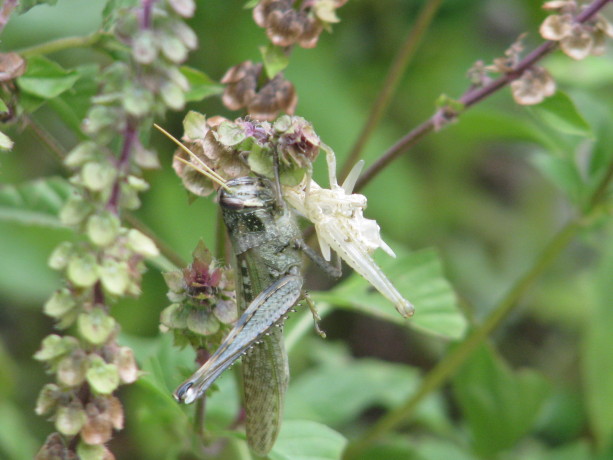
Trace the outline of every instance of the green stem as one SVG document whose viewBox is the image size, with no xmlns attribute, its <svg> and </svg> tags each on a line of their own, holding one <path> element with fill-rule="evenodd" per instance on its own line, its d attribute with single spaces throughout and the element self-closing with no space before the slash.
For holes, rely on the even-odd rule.
<svg viewBox="0 0 613 460">
<path fill-rule="evenodd" d="M 417 18 L 414 26 L 408 35 L 404 43 L 398 52 L 392 64 L 375 102 L 369 113 L 369 116 L 343 166 L 340 176 L 343 179 L 358 160 L 363 149 L 382 116 L 389 103 L 392 96 L 396 90 L 401 79 L 416 50 L 441 4 L 441 0 L 430 0 L 424 5 Z"/>
<path fill-rule="evenodd" d="M 344 455 L 345 460 L 355 458 L 376 440 L 386 433 L 392 430 L 411 416 L 418 405 L 427 395 L 439 388 L 447 381 L 472 353 L 503 321 L 516 306 L 518 301 L 538 279 L 567 246 L 582 226 L 579 217 L 566 225 L 560 232 L 556 234 L 529 270 L 519 279 L 515 283 L 508 293 L 498 304 L 480 326 L 473 330 L 471 334 L 438 363 L 426 376 L 422 381 L 416 392 L 400 407 L 384 416 L 357 441 L 349 446 Z"/>
<path fill-rule="evenodd" d="M 52 53 L 68 49 L 82 47 L 88 47 L 94 45 L 102 38 L 103 34 L 99 32 L 97 32 L 86 36 L 62 38 L 19 50 L 16 52 L 25 58 L 30 58 L 35 56 L 51 54 Z"/>
</svg>

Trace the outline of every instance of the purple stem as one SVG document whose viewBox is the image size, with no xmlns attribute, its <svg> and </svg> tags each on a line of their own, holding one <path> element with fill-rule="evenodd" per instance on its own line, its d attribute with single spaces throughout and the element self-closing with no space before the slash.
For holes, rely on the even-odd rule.
<svg viewBox="0 0 613 460">
<path fill-rule="evenodd" d="M 151 28 L 152 11 L 153 5 L 156 0 L 142 0 L 141 3 L 142 7 L 142 11 L 140 21 L 140 25 L 143 30 Z"/>
<path fill-rule="evenodd" d="M 7 23 L 13 10 L 18 6 L 20 0 L 5 0 L 4 5 L 3 3 L 2 8 L 0 11 L 0 32 L 3 30 Z"/>
<path fill-rule="evenodd" d="M 120 189 L 126 173 L 130 165 L 130 159 L 137 139 L 137 134 L 136 123 L 132 120 L 129 119 L 124 133 L 124 141 L 121 154 L 117 162 L 117 174 L 109 200 L 106 207 L 112 212 L 117 215 L 119 214 L 119 209 Z"/>
<path fill-rule="evenodd" d="M 458 117 L 461 112 L 449 113 L 449 109 L 441 108 L 432 117 L 405 135 L 391 147 L 361 176 L 356 185 L 355 190 L 359 191 L 393 160 L 418 142 L 426 135 L 444 123 Z M 482 87 L 472 88 L 465 92 L 459 99 L 465 110 L 494 93 L 522 75 L 525 71 L 557 47 L 557 41 L 546 41 L 531 52 L 516 65 L 514 69 L 495 80 Z M 590 19 L 601 9 L 613 0 L 596 0 L 582 11 L 575 19 L 575 23 L 582 23 Z"/>
</svg>

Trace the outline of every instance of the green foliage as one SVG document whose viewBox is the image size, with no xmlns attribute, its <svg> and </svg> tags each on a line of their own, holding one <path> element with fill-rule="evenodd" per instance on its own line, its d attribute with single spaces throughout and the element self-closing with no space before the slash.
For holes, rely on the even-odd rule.
<svg viewBox="0 0 613 460">
<path fill-rule="evenodd" d="M 563 133 L 586 137 L 591 137 L 593 133 L 589 125 L 585 119 L 580 113 L 568 95 L 558 90 L 553 96 L 547 98 L 541 103 L 530 109 L 550 127 Z"/>
<path fill-rule="evenodd" d="M 592 286 L 593 296 L 593 302 L 587 312 L 584 335 L 582 369 L 583 378 L 586 389 L 585 396 L 589 422 L 601 450 L 611 447 L 611 439 L 613 435 L 613 415 L 608 409 L 613 402 L 613 371 L 610 365 L 610 351 L 613 346 L 613 338 L 610 331 L 613 324 L 613 312 L 611 308 L 611 301 L 613 293 L 613 246 L 610 242 L 604 249 L 604 256 L 597 270 Z"/>
<path fill-rule="evenodd" d="M 613 63 L 609 54 L 577 61 L 557 52 L 538 62 L 556 80 L 557 92 L 529 109 L 518 109 L 506 89 L 467 108 L 457 102 L 470 83 L 464 76 L 473 62 L 500 56 L 519 33 L 528 32 L 523 57 L 538 43 L 538 28 L 545 15 L 536 1 L 511 2 L 442 2 L 378 126 L 362 151 L 367 167 L 439 106 L 463 114 L 453 123 L 443 126 L 382 172 L 361 192 L 369 199 L 366 213 L 393 240 L 398 259 L 375 253 L 374 258 L 402 295 L 416 305 L 415 317 L 403 320 L 388 301 L 351 270 L 337 285 L 309 267 L 306 284 L 320 310 L 329 339 L 312 338 L 312 320 L 307 310 L 289 316 L 286 331 L 292 373 L 281 434 L 268 458 L 275 460 L 340 459 L 348 446 L 354 460 L 477 460 L 608 460 L 613 454 L 612 293 L 613 263 L 610 183 L 613 173 Z M 180 138 L 180 123 L 191 110 L 184 129 L 187 138 L 204 143 L 203 124 L 217 114 L 233 119 L 246 114 L 221 107 L 225 87 L 218 81 L 228 68 L 250 58 L 266 66 L 254 85 L 282 72 L 299 96 L 296 110 L 336 152 L 339 171 L 360 132 L 396 52 L 416 18 L 425 1 L 349 2 L 327 18 L 342 20 L 311 49 L 273 47 L 251 18 L 258 1 L 159 1 L 155 7 L 169 9 L 146 30 L 127 14 L 140 0 L 58 1 L 57 9 L 74 7 L 78 14 L 49 20 L 55 0 L 22 0 L 3 32 L 2 52 L 26 49 L 26 73 L 2 81 L 0 98 L 2 163 L 0 173 L 0 334 L 0 458 L 31 459 L 53 429 L 69 440 L 87 424 L 92 411 L 74 398 L 72 388 L 85 382 L 91 394 L 104 399 L 123 383 L 138 381 L 118 394 L 125 408 L 125 431 L 108 445 L 117 458 L 179 459 L 184 458 L 251 459 L 240 422 L 240 381 L 227 371 L 207 394 L 202 436 L 195 408 L 178 406 L 171 393 L 197 367 L 193 350 L 174 346 L 172 332 L 159 332 L 160 315 L 169 304 L 160 270 L 179 269 L 201 238 L 219 255 L 224 253 L 217 224 L 217 206 L 210 197 L 191 203 L 171 167 L 172 147 L 150 130 L 155 121 Z M 170 306 L 161 322 L 209 333 L 219 325 L 204 318 L 172 316 Z M 137 119 L 133 163 L 119 167 L 127 123 Z M 272 177 L 271 157 L 251 144 L 249 162 Z M 77 440 L 71 444 L 82 458 L 102 458 L 106 450 Z M 324 161 L 314 163 L 314 180 L 327 185 Z M 111 210 L 114 184 L 121 194 L 120 214 Z M 187 27 L 178 14 L 189 12 L 193 2 L 198 8 Z M 307 169 L 298 169 L 283 182 L 299 183 Z M 139 285 L 144 260 L 157 260 Z M 95 302 L 94 285 L 112 306 Z M 234 133 L 219 130 L 222 140 L 231 144 Z M 80 23 L 101 25 L 83 32 Z M 180 113 L 166 116 L 167 109 L 181 109 Z M 178 65 L 190 52 L 189 65 Z M 554 236 L 561 226 L 566 239 Z"/>
<path fill-rule="evenodd" d="M 315 298 L 332 303 L 401 324 L 405 324 L 440 336 L 457 339 L 462 337 L 466 329 L 466 321 L 458 308 L 453 290 L 444 277 L 442 266 L 435 250 L 422 250 L 414 253 L 399 256 L 396 260 L 381 256 L 376 259 L 394 284 L 399 287 L 401 293 L 415 305 L 417 313 L 410 321 L 404 321 L 393 309 L 390 303 L 373 290 L 363 278 L 354 274 L 329 292 L 313 294 Z"/>
<path fill-rule="evenodd" d="M 347 441 L 342 435 L 323 425 L 312 421 L 292 420 L 288 420 L 283 426 L 279 435 L 277 442 L 269 455 L 270 460 L 307 460 L 315 458 L 323 460 L 332 460 L 340 458 Z"/>
<path fill-rule="evenodd" d="M 35 180 L 16 185 L 0 185 L 0 221 L 11 222 L 27 225 L 37 225 L 47 227 L 58 227 L 62 225 L 58 218 L 58 212 L 70 193 L 70 186 L 64 179 L 57 177 L 52 177 Z"/>
<path fill-rule="evenodd" d="M 486 346 L 482 346 L 469 359 L 454 379 L 454 390 L 471 432 L 472 443 L 476 452 L 487 458 L 513 446 L 531 429 L 544 401 L 548 394 L 549 387 L 544 378 L 534 371 L 526 370 L 516 373 L 510 370 L 503 360 Z"/>
</svg>

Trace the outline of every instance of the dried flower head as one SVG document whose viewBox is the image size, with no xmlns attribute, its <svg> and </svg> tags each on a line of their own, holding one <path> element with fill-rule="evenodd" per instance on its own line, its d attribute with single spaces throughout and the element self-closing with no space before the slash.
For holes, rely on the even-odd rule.
<svg viewBox="0 0 613 460">
<path fill-rule="evenodd" d="M 231 271 L 217 267 L 206 247 L 201 241 L 194 251 L 192 264 L 181 270 L 170 272 L 164 275 L 169 288 L 169 299 L 174 303 L 165 309 L 161 315 L 161 324 L 174 332 L 175 342 L 182 344 L 188 343 L 197 348 L 216 345 L 231 325 L 236 321 L 238 314 L 235 301 L 234 286 Z"/>
<path fill-rule="evenodd" d="M 579 10 L 577 3 L 571 0 L 569 1 L 553 1 L 545 3 L 544 8 L 559 13 L 548 16 L 540 26 L 540 33 L 546 40 L 558 41 L 563 52 L 575 60 L 581 60 L 590 55 L 601 55 L 606 51 L 604 46 L 606 37 L 613 37 L 613 26 L 600 13 L 582 23 L 576 22 L 575 17 Z"/>
<path fill-rule="evenodd" d="M 343 5 L 347 0 L 314 0 L 299 2 L 292 0 L 263 0 L 253 9 L 253 16 L 256 24 L 265 29 L 268 37 L 274 45 L 285 47 L 297 44 L 304 48 L 311 48 L 316 46 L 319 36 L 324 28 L 329 28 L 330 24 L 337 22 L 336 9 Z"/>
<path fill-rule="evenodd" d="M 285 79 L 282 73 L 278 73 L 273 79 L 267 79 L 261 84 L 263 68 L 261 63 L 254 64 L 249 60 L 229 69 L 220 81 L 227 85 L 222 96 L 222 100 L 225 106 L 232 110 L 238 110 L 245 107 L 250 115 L 255 119 L 273 121 L 281 111 L 293 115 L 297 102 L 297 96 L 293 84 Z"/>
<path fill-rule="evenodd" d="M 184 135 L 182 139 L 186 147 L 194 154 L 191 155 L 181 148 L 176 151 L 173 160 L 173 167 L 188 191 L 198 196 L 208 196 L 217 189 L 218 185 L 198 171 L 204 164 L 225 180 L 247 174 L 249 170 L 244 161 L 239 156 L 239 152 L 235 149 L 219 142 L 217 130 L 221 124 L 228 121 L 222 117 L 213 117 L 208 119 L 202 114 L 191 111 L 186 116 L 184 120 Z"/>
<path fill-rule="evenodd" d="M 285 185 L 295 185 L 301 182 L 311 169 L 311 164 L 319 153 L 321 143 L 311 124 L 301 117 L 291 116 L 282 116 L 273 123 L 247 118 L 240 118 L 232 122 L 225 120 L 206 120 L 204 116 L 195 112 L 190 112 L 184 120 L 185 134 L 183 139 L 191 154 L 181 149 L 175 155 L 173 166 L 188 190 L 199 196 L 207 196 L 219 187 L 219 184 L 210 179 L 210 175 L 202 175 L 202 168 L 211 170 L 223 181 L 252 174 L 253 173 L 274 179 L 274 156 L 278 156 L 280 180 Z"/>
<path fill-rule="evenodd" d="M 555 82 L 547 70 L 541 67 L 535 66 L 523 72 L 521 77 L 515 80 L 510 84 L 513 96 L 516 102 L 521 105 L 534 105 L 540 103 L 546 98 L 554 94 L 556 89 Z"/>
</svg>

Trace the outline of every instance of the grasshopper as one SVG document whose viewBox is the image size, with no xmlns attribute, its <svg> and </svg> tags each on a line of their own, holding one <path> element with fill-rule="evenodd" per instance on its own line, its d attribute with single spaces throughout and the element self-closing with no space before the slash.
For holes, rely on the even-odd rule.
<svg viewBox="0 0 613 460">
<path fill-rule="evenodd" d="M 242 371 L 247 438 L 253 452 L 263 455 L 270 450 L 277 436 L 281 422 L 284 398 L 289 378 L 288 362 L 283 343 L 282 322 L 284 317 L 300 298 L 303 281 L 301 274 L 302 257 L 300 249 L 301 234 L 294 217 L 287 207 L 278 203 L 270 181 L 263 178 L 246 176 L 231 180 L 226 183 L 227 189 L 220 189 L 219 202 L 235 255 L 237 296 L 240 318 L 218 349 L 202 367 L 175 391 L 174 396 L 178 401 L 189 403 L 202 395 L 221 373 L 243 354 Z"/>
<path fill-rule="evenodd" d="M 233 247 L 238 309 L 241 315 L 220 346 L 202 366 L 173 393 L 178 402 L 191 403 L 202 395 L 226 369 L 242 356 L 242 377 L 247 439 L 250 447 L 256 454 L 265 455 L 270 451 L 278 435 L 283 414 L 284 398 L 289 380 L 289 367 L 284 345 L 282 327 L 286 315 L 302 297 L 306 300 L 315 319 L 317 332 L 324 335 L 317 325 L 319 318 L 310 299 L 302 291 L 303 279 L 301 273 L 303 252 L 333 276 L 340 276 L 340 268 L 330 265 L 308 247 L 303 240 L 294 215 L 285 204 L 280 194 L 280 188 L 266 178 L 247 176 L 226 181 L 202 163 L 198 171 L 220 184 L 219 201 L 223 218 Z M 186 148 L 175 140 L 181 148 Z"/>
</svg>

